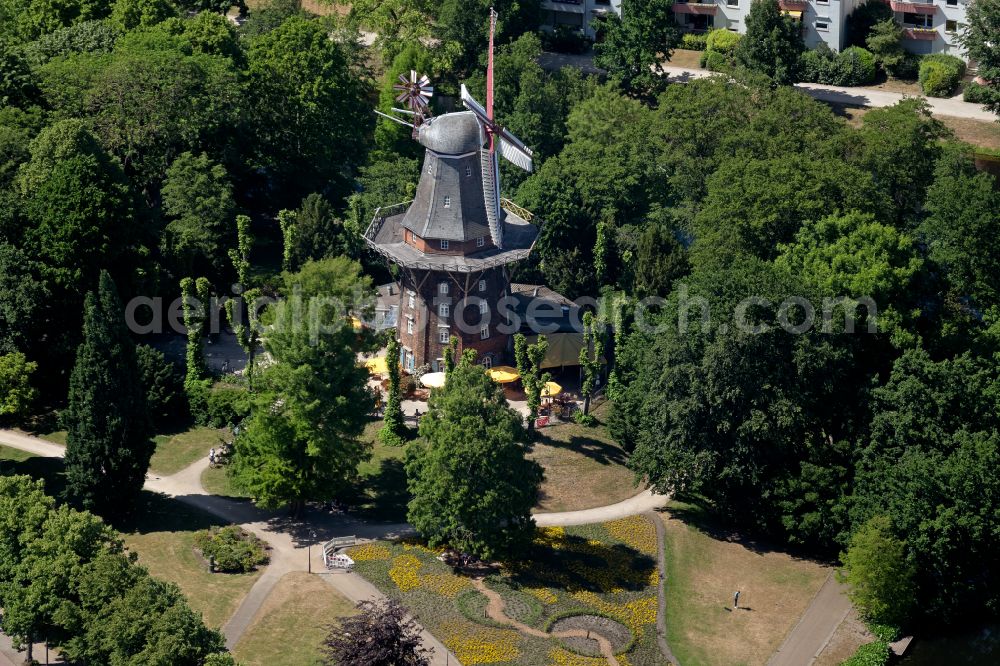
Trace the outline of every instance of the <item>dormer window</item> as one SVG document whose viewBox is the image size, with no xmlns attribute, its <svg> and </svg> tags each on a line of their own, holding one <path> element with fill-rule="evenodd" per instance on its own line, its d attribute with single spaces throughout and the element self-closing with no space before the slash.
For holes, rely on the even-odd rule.
<svg viewBox="0 0 1000 666">
<path fill-rule="evenodd" d="M 478 290 L 481 292 L 485 292 L 487 288 L 487 284 L 486 280 L 482 279 L 480 279 L 478 285 Z"/>
<path fill-rule="evenodd" d="M 449 292 L 449 284 L 446 282 L 439 282 L 439 295 L 447 295 Z"/>
<path fill-rule="evenodd" d="M 484 247 L 485 243 L 485 237 L 478 237 L 476 240 L 476 247 L 479 248 Z"/>
<path fill-rule="evenodd" d="M 447 240 L 440 240 L 440 249 L 445 250 L 449 249 L 449 241 Z"/>
<path fill-rule="evenodd" d="M 444 207 L 446 208 L 450 208 L 451 206 L 451 197 L 449 196 L 445 196 L 444 199 Z"/>
<path fill-rule="evenodd" d="M 427 161 L 427 172 L 428 174 L 432 174 L 433 170 L 433 156 L 429 155 Z"/>
</svg>

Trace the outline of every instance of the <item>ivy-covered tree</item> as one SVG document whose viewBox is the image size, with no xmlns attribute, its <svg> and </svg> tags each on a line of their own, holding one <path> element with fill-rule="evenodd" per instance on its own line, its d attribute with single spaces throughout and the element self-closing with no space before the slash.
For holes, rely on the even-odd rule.
<svg viewBox="0 0 1000 666">
<path fill-rule="evenodd" d="M 548 343 L 544 335 L 540 335 L 534 344 L 529 344 L 526 337 L 519 333 L 514 336 L 514 349 L 517 368 L 525 391 L 528 410 L 528 433 L 533 432 L 541 403 L 541 395 L 546 382 L 550 381 L 551 374 L 542 372 L 541 367 L 548 349 Z"/>
<path fill-rule="evenodd" d="M 124 321 L 122 306 L 110 275 L 102 271 L 98 292 L 88 294 L 85 305 L 83 338 L 70 379 L 68 406 L 61 416 L 68 432 L 65 460 L 66 480 L 65 497 L 76 505 L 108 516 L 129 512 L 142 487 L 154 448 L 144 387 L 140 384 L 134 343 Z"/>
<path fill-rule="evenodd" d="M 397 446 L 402 443 L 405 427 L 401 406 L 400 389 L 400 368 L 399 364 L 400 352 L 400 345 L 394 331 L 390 330 L 387 346 L 386 360 L 389 382 L 384 411 L 383 426 L 379 433 L 379 438 L 382 443 L 389 446 Z"/>
<path fill-rule="evenodd" d="M 583 342 L 579 356 L 582 375 L 581 386 L 581 394 L 585 400 L 581 419 L 583 423 L 589 425 L 593 423 L 594 419 L 589 413 L 591 401 L 602 367 L 605 339 L 605 323 L 598 318 L 591 312 L 585 312 L 583 319 Z"/>
<path fill-rule="evenodd" d="M 445 387 L 434 391 L 429 399 L 428 412 L 421 419 L 419 432 L 424 442 L 412 445 L 406 461 L 407 485 L 413 497 L 408 506 L 407 520 L 434 546 L 446 544 L 485 559 L 508 556 L 527 546 L 534 532 L 534 522 L 530 513 L 536 501 L 543 474 L 539 464 L 526 458 L 522 443 L 525 437 L 521 416 L 509 407 L 502 390 L 475 361 L 475 352 L 469 351 L 449 374 Z"/>
<path fill-rule="evenodd" d="M 1000 0 L 976 0 L 967 6 L 965 21 L 962 27 L 961 42 L 965 48 L 969 58 L 977 63 L 978 75 L 985 83 L 986 106 L 996 113 L 1000 115 Z"/>
</svg>

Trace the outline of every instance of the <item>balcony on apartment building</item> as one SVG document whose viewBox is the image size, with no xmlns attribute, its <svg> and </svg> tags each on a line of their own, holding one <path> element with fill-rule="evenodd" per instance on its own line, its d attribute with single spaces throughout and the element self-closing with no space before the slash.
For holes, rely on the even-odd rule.
<svg viewBox="0 0 1000 666">
<path fill-rule="evenodd" d="M 903 30 L 904 38 L 916 40 L 931 41 L 936 40 L 937 32 L 934 28 L 928 27 L 918 27 L 904 26 Z"/>
<path fill-rule="evenodd" d="M 713 2 L 690 2 L 686 0 L 675 0 L 672 6 L 674 14 L 716 15 L 717 5 Z"/>
<path fill-rule="evenodd" d="M 902 13 L 917 14 L 934 15 L 936 11 L 936 6 L 932 3 L 922 3 L 897 0 L 886 0 L 893 11 Z"/>
<path fill-rule="evenodd" d="M 788 12 L 795 11 L 800 13 L 806 10 L 808 4 L 807 0 L 779 0 L 779 6 L 781 10 Z"/>
<path fill-rule="evenodd" d="M 543 0 L 541 4 L 543 9 L 566 13 L 581 14 L 585 14 L 584 0 Z"/>
</svg>

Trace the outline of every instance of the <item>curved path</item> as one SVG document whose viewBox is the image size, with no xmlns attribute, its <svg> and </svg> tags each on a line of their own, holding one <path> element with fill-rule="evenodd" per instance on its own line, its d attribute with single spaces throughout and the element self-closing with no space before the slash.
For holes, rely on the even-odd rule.
<svg viewBox="0 0 1000 666">
<path fill-rule="evenodd" d="M 536 629 L 511 618 L 505 614 L 505 603 L 499 594 L 486 586 L 481 578 L 473 578 L 472 582 L 475 588 L 488 598 L 487 615 L 496 622 L 510 626 L 519 632 L 528 635 L 541 638 L 585 638 L 596 641 L 602 654 L 610 666 L 620 666 L 620 663 L 615 656 L 613 647 L 608 639 L 596 631 L 589 631 L 578 629 L 567 630 L 555 632 L 546 632 Z"/>
<path fill-rule="evenodd" d="M 154 473 L 147 474 L 145 486 L 147 490 L 164 494 L 253 532 L 271 547 L 271 560 L 267 569 L 250 590 L 235 613 L 222 628 L 228 648 L 234 647 L 253 620 L 272 588 L 286 572 L 310 570 L 324 573 L 319 548 L 311 549 L 336 536 L 352 535 L 368 539 L 391 538 L 413 531 L 409 525 L 371 523 L 337 514 L 311 516 L 309 522 L 293 521 L 282 513 L 263 510 L 249 502 L 207 494 L 201 483 L 201 474 L 210 465 L 206 456 L 171 476 L 159 476 Z M 568 526 L 590 524 L 623 518 L 664 506 L 668 498 L 646 491 L 613 505 L 576 511 L 532 514 L 538 526 Z M 63 457 L 65 447 L 14 430 L 0 429 L 0 443 L 43 457 Z M 322 576 L 326 581 L 352 601 L 381 597 L 381 593 L 358 575 L 344 572 Z M 460 664 L 441 642 L 424 630 L 425 645 L 434 649 L 433 664 Z"/>
</svg>

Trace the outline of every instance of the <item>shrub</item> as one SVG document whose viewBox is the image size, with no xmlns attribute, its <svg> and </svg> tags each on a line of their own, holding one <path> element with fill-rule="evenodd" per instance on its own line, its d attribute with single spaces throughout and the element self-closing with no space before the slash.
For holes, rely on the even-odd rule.
<svg viewBox="0 0 1000 666">
<path fill-rule="evenodd" d="M 973 81 L 965 85 L 963 93 L 963 100 L 967 102 L 979 104 L 985 104 L 989 102 L 991 98 L 990 91 L 987 87 Z"/>
<path fill-rule="evenodd" d="M 926 95 L 934 97 L 947 97 L 956 89 L 965 72 L 965 63 L 957 57 L 944 54 L 932 54 L 924 57 L 920 63 L 918 77 L 922 90 Z"/>
<path fill-rule="evenodd" d="M 860 646 L 850 658 L 842 663 L 842 666 L 884 666 L 889 663 L 890 653 L 890 649 L 887 642 L 878 640 Z"/>
<path fill-rule="evenodd" d="M 698 51 L 704 51 L 707 47 L 707 35 L 703 34 L 688 33 L 684 33 L 681 38 L 680 48 Z"/>
<path fill-rule="evenodd" d="M 837 60 L 848 65 L 843 69 L 849 72 L 849 81 L 839 85 L 865 85 L 874 82 L 876 71 L 876 64 L 874 55 L 863 47 L 852 46 L 840 53 Z"/>
<path fill-rule="evenodd" d="M 732 65 L 732 60 L 723 53 L 712 51 L 705 51 L 702 55 L 700 61 L 701 67 L 716 72 L 727 72 L 731 71 Z"/>
<path fill-rule="evenodd" d="M 706 40 L 706 50 L 731 55 L 734 51 L 741 38 L 741 35 L 723 28 L 715 29 L 708 33 Z"/>
<path fill-rule="evenodd" d="M 417 386 L 416 379 L 412 376 L 406 375 L 400 378 L 400 393 L 405 396 L 410 395 L 416 390 Z"/>
<path fill-rule="evenodd" d="M 268 562 L 268 556 L 262 541 L 254 535 L 235 525 L 223 527 L 215 527 L 196 533 L 195 543 L 205 557 L 214 560 L 215 570 L 223 572 L 247 573 Z"/>
<path fill-rule="evenodd" d="M 162 353 L 147 345 L 141 344 L 136 346 L 137 364 L 141 381 L 146 391 L 147 404 L 150 415 L 159 425 L 186 416 L 186 407 L 184 397 L 183 377 L 171 362 L 167 361 Z"/>
<path fill-rule="evenodd" d="M 249 391 L 245 388 L 228 385 L 213 386 L 210 379 L 187 382 L 185 388 L 187 393 L 191 415 L 198 424 L 219 428 L 242 421 L 250 413 L 251 399 Z"/>
</svg>

